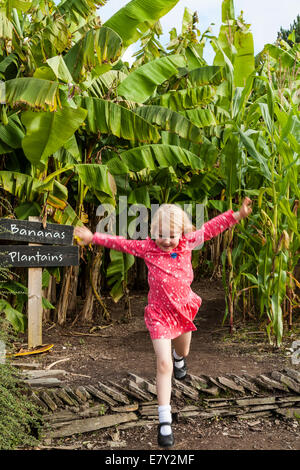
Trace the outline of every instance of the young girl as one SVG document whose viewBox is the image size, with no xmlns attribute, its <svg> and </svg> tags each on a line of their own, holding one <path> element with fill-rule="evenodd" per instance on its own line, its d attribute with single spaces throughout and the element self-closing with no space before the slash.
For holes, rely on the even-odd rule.
<svg viewBox="0 0 300 470">
<path fill-rule="evenodd" d="M 93 233 L 85 227 L 76 227 L 74 233 L 82 240 L 82 244 L 99 244 L 109 248 L 126 252 L 144 259 L 148 268 L 148 279 L 149 285 L 148 304 L 145 309 L 145 322 L 150 334 L 156 356 L 157 366 L 157 373 L 156 377 L 159 421 L 158 432 L 158 444 L 165 447 L 173 446 L 174 439 L 171 427 L 172 419 L 170 402 L 172 371 L 176 379 L 184 379 L 186 372 L 186 358 L 189 353 L 192 331 L 196 330 L 193 320 L 202 302 L 201 298 L 194 293 L 190 288 L 193 278 L 193 273 L 191 261 L 191 250 L 237 223 L 241 219 L 251 215 L 251 202 L 250 198 L 245 198 L 239 211 L 235 213 L 230 210 L 212 219 L 203 225 L 200 230 L 195 230 L 189 218 L 183 210 L 176 205 L 164 204 L 156 211 L 151 224 L 151 234 L 152 238 L 148 237 L 144 240 L 128 240 L 123 237 L 110 235 L 103 233 Z M 172 361 L 171 340 L 173 340 L 173 348 L 174 367 Z"/>
</svg>

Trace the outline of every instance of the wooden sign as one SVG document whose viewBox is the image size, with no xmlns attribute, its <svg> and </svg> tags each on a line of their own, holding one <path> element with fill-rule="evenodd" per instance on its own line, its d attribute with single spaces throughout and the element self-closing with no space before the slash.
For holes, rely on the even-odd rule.
<svg viewBox="0 0 300 470">
<path fill-rule="evenodd" d="M 32 243 L 58 245 L 72 245 L 73 241 L 74 226 L 55 224 L 47 224 L 45 229 L 41 221 L 28 221 L 2 218 L 0 221 L 0 240 L 22 241 Z"/>
<path fill-rule="evenodd" d="M 17 245 L 2 245 L 0 248 L 0 267 L 43 267 L 66 266 L 73 266 L 79 264 L 79 251 L 77 246 L 39 246 Z"/>
<path fill-rule="evenodd" d="M 74 227 L 72 226 L 56 224 L 47 224 L 45 229 L 38 217 L 29 217 L 29 221 L 9 219 L 0 219 L 0 240 L 8 240 L 18 242 L 29 242 L 29 245 L 4 245 L 0 246 L 0 266 L 9 268 L 20 267 L 28 267 L 28 348 L 35 348 L 42 345 L 42 316 L 43 312 L 42 301 L 42 267 L 73 266 L 79 264 L 79 246 L 72 246 Z"/>
</svg>

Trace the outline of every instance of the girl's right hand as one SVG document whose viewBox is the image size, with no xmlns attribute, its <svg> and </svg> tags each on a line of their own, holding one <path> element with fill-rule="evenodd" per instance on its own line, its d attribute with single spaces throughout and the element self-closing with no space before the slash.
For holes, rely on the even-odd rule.
<svg viewBox="0 0 300 470">
<path fill-rule="evenodd" d="M 93 238 L 93 234 L 87 227 L 83 227 L 77 226 L 74 230 L 74 235 L 82 240 L 80 241 L 77 242 L 81 245 L 86 245 L 91 243 Z"/>
</svg>

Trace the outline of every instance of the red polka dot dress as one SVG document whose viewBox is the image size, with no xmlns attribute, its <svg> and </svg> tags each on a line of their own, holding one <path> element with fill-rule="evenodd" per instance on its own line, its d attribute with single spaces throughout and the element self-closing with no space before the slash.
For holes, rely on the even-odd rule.
<svg viewBox="0 0 300 470">
<path fill-rule="evenodd" d="M 124 252 L 143 258 L 148 268 L 148 281 L 149 285 L 148 304 L 145 309 L 145 323 L 150 333 L 151 339 L 158 339 L 162 338 L 173 339 L 186 332 L 196 330 L 193 320 L 202 302 L 201 298 L 192 291 L 190 286 L 193 280 L 193 273 L 191 261 L 191 251 L 204 242 L 212 238 L 237 223 L 231 209 L 205 223 L 200 230 L 188 233 L 181 238 L 176 248 L 170 252 L 166 252 L 160 249 L 149 236 L 144 240 L 128 240 L 123 237 L 110 235 L 96 232 L 93 237 L 93 243 Z"/>
</svg>

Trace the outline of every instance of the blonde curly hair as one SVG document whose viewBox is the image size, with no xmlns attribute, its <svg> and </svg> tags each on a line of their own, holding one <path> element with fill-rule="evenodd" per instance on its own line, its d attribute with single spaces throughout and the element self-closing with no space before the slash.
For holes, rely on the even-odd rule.
<svg viewBox="0 0 300 470">
<path fill-rule="evenodd" d="M 179 206 L 175 204 L 165 204 L 167 203 L 161 205 L 152 218 L 151 225 L 151 238 L 158 238 L 162 234 L 164 238 L 169 238 L 171 232 L 175 233 L 181 237 L 184 234 L 197 230 L 192 223 L 190 218 L 186 212 Z"/>
</svg>

